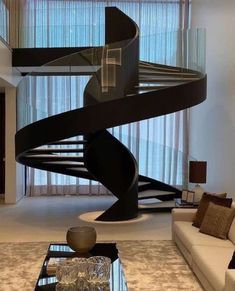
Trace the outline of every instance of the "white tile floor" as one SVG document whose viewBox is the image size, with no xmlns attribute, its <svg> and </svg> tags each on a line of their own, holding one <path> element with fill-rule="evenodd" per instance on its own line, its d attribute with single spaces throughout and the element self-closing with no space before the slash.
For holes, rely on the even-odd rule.
<svg viewBox="0 0 235 291">
<path fill-rule="evenodd" d="M 17 205 L 8 205 L 0 204 L 0 242 L 35 241 L 64 241 L 67 229 L 71 226 L 82 225 L 92 225 L 96 228 L 98 236 L 98 240 L 166 240 L 171 239 L 171 213 L 160 213 L 144 214 L 132 221 L 124 222 L 96 222 L 92 219 L 96 217 L 95 211 L 101 211 L 107 208 L 114 203 L 114 198 L 110 197 L 96 197 L 87 196 L 83 197 L 49 197 L 27 198 L 22 199 Z"/>
</svg>

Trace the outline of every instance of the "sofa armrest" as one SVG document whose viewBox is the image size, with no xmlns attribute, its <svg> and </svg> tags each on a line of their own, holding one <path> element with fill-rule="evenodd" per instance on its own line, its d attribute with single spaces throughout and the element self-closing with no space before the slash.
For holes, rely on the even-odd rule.
<svg viewBox="0 0 235 291">
<path fill-rule="evenodd" d="M 188 208 L 174 208 L 172 211 L 172 224 L 175 221 L 187 221 L 192 222 L 194 219 L 196 215 L 197 209 L 193 208 L 194 209 Z"/>
<path fill-rule="evenodd" d="M 225 286 L 224 291 L 234 291 L 235 289 L 235 269 L 228 269 L 227 271 L 226 269 L 225 278 Z"/>
</svg>

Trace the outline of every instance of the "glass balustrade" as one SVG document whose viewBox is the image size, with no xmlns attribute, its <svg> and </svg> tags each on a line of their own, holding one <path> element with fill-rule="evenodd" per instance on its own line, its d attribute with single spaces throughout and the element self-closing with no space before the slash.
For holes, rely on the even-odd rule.
<svg viewBox="0 0 235 291">
<path fill-rule="evenodd" d="M 33 26 L 19 27 L 19 48 L 43 48 L 53 47 L 51 48 L 60 47 L 84 47 L 97 46 L 104 45 L 105 39 L 104 25 L 94 25 L 96 24 L 88 25 L 83 24 L 75 25 L 54 25 L 48 26 L 45 24 L 40 23 Z"/>
<path fill-rule="evenodd" d="M 206 40 L 206 30 L 203 28 L 192 28 L 190 29 L 186 29 L 180 30 L 159 32 L 151 35 L 146 35 L 141 31 L 142 35 L 140 35 L 140 60 L 171 66 L 174 66 L 198 71 L 205 74 Z"/>
<path fill-rule="evenodd" d="M 87 49 L 53 61 L 35 69 L 25 77 L 23 78 L 18 87 L 18 103 L 19 101 L 18 112 L 18 128 L 51 115 L 63 112 L 63 103 L 69 102 L 72 104 L 65 111 L 75 109 L 83 106 L 83 91 L 92 74 L 94 81 L 100 86 L 101 90 L 97 90 L 94 94 L 99 102 L 103 102 L 115 98 L 124 97 L 123 92 L 117 92 L 120 94 L 115 94 L 114 89 L 118 83 L 118 69 L 122 67 L 123 55 L 130 42 L 127 40 L 122 42 L 107 46 Z M 185 82 L 182 76 L 185 68 L 205 73 L 205 31 L 202 29 L 189 29 L 191 30 L 176 31 L 165 33 L 160 33 L 156 35 L 144 36 L 140 39 L 140 60 L 142 61 L 178 67 L 178 76 L 173 77 L 171 82 L 165 78 L 168 83 L 164 82 L 164 78 L 158 82 L 152 77 L 142 83 L 140 78 L 139 89 L 138 93 L 143 93 L 140 87 L 147 87 L 155 89 L 159 86 L 177 85 L 181 77 L 183 82 Z M 49 112 L 45 108 L 47 101 L 46 101 L 50 94 L 57 105 L 53 104 L 56 108 L 54 111 Z M 61 100 L 55 96 L 58 92 L 58 88 L 62 88 L 60 92 L 64 92 L 64 100 Z M 152 47 L 156 47 L 149 54 L 145 51 L 150 51 Z M 106 90 L 110 90 L 109 94 L 104 94 Z M 144 75 L 145 66 L 141 69 Z M 25 109 L 28 113 L 24 114 Z M 62 93 L 60 98 L 63 98 Z"/>
<path fill-rule="evenodd" d="M 140 129 L 142 133 L 139 137 L 137 137 L 123 133 L 125 129 L 121 128 L 116 128 L 108 130 L 127 147 L 132 153 L 135 157 L 138 163 L 139 170 L 139 174 L 153 179 L 161 181 L 169 185 L 171 185 L 180 189 L 184 189 L 188 188 L 188 169 L 189 161 L 195 161 L 195 158 L 176 148 L 159 143 L 157 140 L 147 139 L 141 136 L 145 136 L 145 131 Z M 140 128 L 143 127 L 143 123 L 140 122 Z"/>
</svg>

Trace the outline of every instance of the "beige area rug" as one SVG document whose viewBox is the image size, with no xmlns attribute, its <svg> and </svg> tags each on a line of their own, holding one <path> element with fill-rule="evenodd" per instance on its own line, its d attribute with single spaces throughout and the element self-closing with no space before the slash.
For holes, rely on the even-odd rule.
<svg viewBox="0 0 235 291">
<path fill-rule="evenodd" d="M 47 252 L 48 247 L 48 243 L 43 242 L 43 243 L 34 242 L 32 243 L 0 243 L 0 291 L 30 291 L 34 290 L 35 284 L 37 280 L 44 258 Z"/>
<path fill-rule="evenodd" d="M 118 242 L 117 246 L 122 263 L 124 267 L 125 276 L 128 283 L 128 287 L 130 291 L 198 291 L 202 291 L 203 289 L 192 272 L 177 248 L 172 241 L 125 241 L 123 242 Z"/>
<path fill-rule="evenodd" d="M 203 291 L 200 285 L 176 247 L 171 241 L 123 241 L 117 243 L 126 278 L 128 283 L 128 287 L 130 291 L 176 291 L 180 290 L 195 291 Z M 0 291 L 30 291 L 34 290 L 35 284 L 48 247 L 48 243 L 33 242 L 35 243 L 0 243 Z"/>
</svg>

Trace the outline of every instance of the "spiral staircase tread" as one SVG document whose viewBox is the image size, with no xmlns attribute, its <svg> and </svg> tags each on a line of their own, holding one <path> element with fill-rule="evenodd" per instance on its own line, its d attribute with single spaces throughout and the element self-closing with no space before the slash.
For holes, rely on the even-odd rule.
<svg viewBox="0 0 235 291">
<path fill-rule="evenodd" d="M 152 189 L 153 190 L 146 190 L 138 193 L 138 197 L 139 199 L 150 198 L 150 197 L 153 198 L 153 197 L 157 198 L 157 196 L 170 195 L 172 194 L 173 195 L 176 193 L 171 191 L 156 190 Z"/>
<path fill-rule="evenodd" d="M 58 141 L 50 143 L 49 145 L 83 145 L 87 143 L 87 141 L 85 140 L 80 140 L 76 141 Z"/>
<path fill-rule="evenodd" d="M 138 186 L 149 185 L 151 185 L 151 183 L 149 182 L 142 181 L 138 181 Z"/>
<path fill-rule="evenodd" d="M 83 161 L 84 159 L 83 157 L 73 156 L 68 156 L 52 155 L 32 155 L 28 154 L 23 157 L 26 159 L 35 160 L 39 160 L 43 159 L 45 161 L 63 161 Z"/>
<path fill-rule="evenodd" d="M 141 94 L 141 92 L 151 91 L 155 91 L 167 88 L 170 86 L 161 86 L 147 85 L 143 86 L 143 85 L 141 86 L 136 86 L 136 89 L 138 89 L 138 93 Z"/>
<path fill-rule="evenodd" d="M 27 153 L 30 154 L 36 154 L 57 153 L 83 153 L 84 151 L 84 149 L 79 149 L 63 148 L 49 148 L 45 149 L 37 149 L 31 150 Z"/>
<path fill-rule="evenodd" d="M 182 68 L 174 67 L 165 65 L 155 64 L 150 62 L 144 61 L 140 61 L 139 64 L 139 68 L 144 67 L 149 69 L 160 70 L 158 71 L 169 72 L 181 72 L 182 70 Z"/>
<path fill-rule="evenodd" d="M 194 77 L 187 77 L 189 78 L 181 77 L 168 77 L 154 76 L 154 78 L 149 78 L 149 76 L 146 77 L 148 78 L 142 78 L 146 76 L 142 74 L 140 80 L 151 80 L 149 81 L 154 80 L 160 82 L 185 82 L 199 80 L 200 78 L 198 76 Z"/>
<path fill-rule="evenodd" d="M 184 72 L 173 72 L 167 71 L 167 72 L 152 70 L 154 69 L 140 69 L 139 71 L 139 75 L 154 75 L 159 76 L 157 75 L 164 76 L 179 76 L 187 78 L 190 77 L 197 76 L 197 74 L 196 73 Z"/>
<path fill-rule="evenodd" d="M 160 82 L 157 80 L 149 78 L 145 79 L 144 77 L 144 79 L 140 78 L 139 80 L 139 84 L 135 86 L 141 87 L 140 86 L 152 85 L 155 86 L 159 86 L 159 87 L 163 86 L 167 88 L 169 87 L 176 86 L 177 86 L 184 83 L 185 82 L 179 81 L 181 82 L 177 81 L 167 82 L 167 84 L 163 82 Z"/>
<path fill-rule="evenodd" d="M 89 173 L 86 168 L 80 167 L 82 168 L 72 168 L 68 167 L 67 170 L 71 170 L 77 172 Z"/>
<path fill-rule="evenodd" d="M 141 202 L 141 204 L 139 201 L 138 209 L 141 210 L 148 210 L 159 209 L 163 208 L 164 209 L 169 207 L 170 208 L 174 208 L 175 206 L 175 202 L 174 200 L 171 200 L 167 201 L 158 201 L 154 203 L 146 203 L 146 204 Z"/>
<path fill-rule="evenodd" d="M 84 163 L 80 162 L 72 161 L 44 161 L 43 164 L 52 165 L 58 166 L 62 166 L 66 168 L 69 167 L 85 167 Z"/>
</svg>

